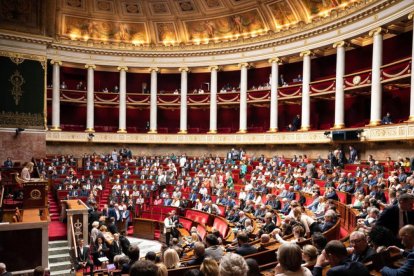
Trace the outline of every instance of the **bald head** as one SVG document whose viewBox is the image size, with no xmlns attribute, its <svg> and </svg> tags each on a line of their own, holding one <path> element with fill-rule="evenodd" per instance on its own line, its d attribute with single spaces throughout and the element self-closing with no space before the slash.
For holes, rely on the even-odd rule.
<svg viewBox="0 0 414 276">
<path fill-rule="evenodd" d="M 401 239 L 402 244 L 408 249 L 412 249 L 414 246 L 414 225 L 409 225 L 411 224 L 407 225 L 406 225 L 399 230 L 399 236 Z"/>
</svg>

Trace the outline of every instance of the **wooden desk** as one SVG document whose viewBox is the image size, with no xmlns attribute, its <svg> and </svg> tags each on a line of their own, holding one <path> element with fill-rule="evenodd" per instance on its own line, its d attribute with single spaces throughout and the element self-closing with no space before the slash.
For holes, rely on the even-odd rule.
<svg viewBox="0 0 414 276">
<path fill-rule="evenodd" d="M 146 239 L 154 240 L 155 236 L 155 232 L 156 226 L 159 222 L 155 220 L 140 218 L 134 218 L 133 221 L 133 232 L 135 237 Z"/>
<path fill-rule="evenodd" d="M 26 209 L 23 211 L 22 222 L 42 222 L 41 217 L 39 213 L 39 209 Z"/>
</svg>

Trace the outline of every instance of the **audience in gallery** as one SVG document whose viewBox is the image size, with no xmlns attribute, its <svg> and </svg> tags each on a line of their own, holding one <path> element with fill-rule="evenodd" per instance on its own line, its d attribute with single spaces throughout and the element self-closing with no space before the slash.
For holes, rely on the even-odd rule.
<svg viewBox="0 0 414 276">
<path fill-rule="evenodd" d="M 126 148 L 101 155 L 93 154 L 84 156 L 81 162 L 86 174 L 80 175 L 76 167 L 77 160 L 69 155 L 36 161 L 36 167 L 52 178 L 56 171 L 57 179 L 63 179 L 56 190 L 76 190 L 79 198 L 81 190 L 86 190 L 91 212 L 97 219 L 92 220 L 91 242 L 98 245 L 91 247 L 91 255 L 101 252 L 114 258 L 118 268 L 131 267 L 131 272 L 141 269 L 138 265 L 141 260 L 133 262 L 126 245 L 122 244 L 121 236 L 117 242 L 118 252 L 113 244 L 108 248 L 106 241 L 105 223 L 108 219 L 114 221 L 107 228 L 116 234 L 126 226 L 138 208 L 146 208 L 151 192 L 161 191 L 159 200 L 169 198 L 179 199 L 179 206 L 192 206 L 195 202 L 208 212 L 220 214 L 219 206 L 225 205 L 224 216 L 237 225 L 238 234 L 232 246 L 225 248 L 222 244 L 224 239 L 212 234 L 206 235 L 204 247 L 195 231 L 191 242 L 195 258 L 184 263 L 180 261 L 177 245 L 184 241 L 180 240 L 166 249 L 162 257 L 167 268 L 179 267 L 182 263 L 186 265 L 201 264 L 205 271 L 215 271 L 213 260 L 219 269 L 244 274 L 246 264 L 235 256 L 244 255 L 244 251 L 259 252 L 270 242 L 277 241 L 283 246 L 291 246 L 288 254 L 294 254 L 296 243 L 310 236 L 314 247 L 304 247 L 299 264 L 306 263 L 305 268 L 313 268 L 314 275 L 320 275 L 320 270 L 328 263 L 332 266 L 327 275 L 335 275 L 346 269 L 359 272 L 355 275 L 365 275 L 366 269 L 359 262 L 366 262 L 374 252 L 385 250 L 397 253 L 398 240 L 394 242 L 389 236 L 398 232 L 402 243 L 408 251 L 413 246 L 405 236 L 411 234 L 409 230 L 401 232 L 401 226 L 413 224 L 412 217 L 413 192 L 412 160 L 406 161 L 403 157 L 394 162 L 390 157 L 386 162 L 379 162 L 371 156 L 354 171 L 348 173 L 342 166 L 354 160 L 356 149 L 349 147 L 349 153 L 338 149 L 331 151 L 326 159 L 318 157 L 318 162 L 312 161 L 305 155 L 298 155 L 289 160 L 283 156 L 250 156 L 242 149 L 233 149 L 223 158 L 205 155 L 193 159 L 183 154 L 179 156 L 172 154 L 164 156 L 133 156 L 132 151 Z M 333 201 L 338 190 L 348 191 L 357 198 L 353 205 L 360 213 L 357 229 L 350 235 L 350 249 L 335 243 L 327 245 L 320 233 L 330 229 L 338 220 Z M 320 218 L 308 218 L 303 205 L 290 196 L 292 190 L 285 188 L 287 182 L 296 191 L 313 194 L 313 202 L 307 207 Z M 97 210 L 98 187 L 108 182 L 112 184 L 109 206 L 102 210 Z M 261 231 L 255 238 L 261 241 L 256 247 L 249 244 L 251 238 L 249 221 L 253 215 Z M 282 206 L 286 215 L 278 229 L 276 213 Z M 282 275 L 293 275 L 282 266 L 283 262 L 279 259 Z M 187 189 L 196 196 L 186 199 L 183 195 Z M 315 181 L 324 181 L 326 193 Z M 390 200 L 382 196 L 387 186 Z M 92 174 L 93 170 L 103 170 L 102 174 Z M 246 189 L 234 190 L 239 183 Z M 124 258 L 116 253 L 123 252 L 129 259 Z M 411 263 L 409 258 L 401 268 Z M 293 232 L 294 238 L 286 237 Z M 173 184 L 174 189 L 165 189 Z M 297 269 L 296 263 L 290 269 Z M 308 272 L 301 269 L 302 275 Z M 315 254 L 320 256 L 316 262 Z M 232 270 L 227 269 L 230 262 Z M 395 222 L 390 223 L 391 216 Z M 242 177 L 240 182 L 235 179 Z M 143 180 L 138 183 L 135 179 Z M 130 216 L 123 216 L 129 212 Z M 240 169 L 245 165 L 245 170 Z"/>
</svg>

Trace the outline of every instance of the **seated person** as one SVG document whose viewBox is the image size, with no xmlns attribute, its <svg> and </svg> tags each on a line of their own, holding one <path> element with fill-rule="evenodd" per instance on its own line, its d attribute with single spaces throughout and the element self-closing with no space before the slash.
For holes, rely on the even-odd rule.
<svg viewBox="0 0 414 276">
<path fill-rule="evenodd" d="M 205 257 L 205 247 L 203 243 L 201 242 L 196 242 L 194 246 L 194 253 L 195 257 L 189 261 L 188 261 L 186 265 L 188 266 L 199 265 L 204 261 Z"/>
<path fill-rule="evenodd" d="M 386 114 L 382 119 L 381 123 L 384 124 L 392 124 L 392 119 L 389 112 L 386 113 Z"/>
<path fill-rule="evenodd" d="M 267 247 L 270 241 L 270 235 L 268 234 L 262 234 L 260 237 L 260 243 L 258 247 L 257 248 L 258 252 L 264 251 L 269 249 L 266 248 L 266 245 Z"/>
<path fill-rule="evenodd" d="M 259 236 L 261 236 L 263 234 L 268 234 L 272 233 L 272 232 L 276 227 L 276 226 L 272 219 L 272 213 L 268 212 L 265 216 L 265 222 L 263 226 L 262 227 L 259 232 Z"/>
<path fill-rule="evenodd" d="M 277 256 L 278 264 L 275 269 L 275 275 L 278 276 L 294 275 L 311 276 L 312 274 L 308 268 L 301 265 L 302 261 L 302 252 L 299 246 L 295 244 L 290 243 L 281 245 L 277 252 Z"/>
<path fill-rule="evenodd" d="M 93 246 L 92 254 L 93 256 L 93 262 L 95 266 L 101 266 L 102 269 L 106 268 L 107 265 L 109 260 L 108 261 L 107 254 L 109 253 L 109 249 L 104 241 L 103 237 L 99 236 L 98 236 L 94 245 Z M 105 259 L 101 258 L 106 258 L 106 261 Z"/>
<path fill-rule="evenodd" d="M 311 269 L 312 268 L 313 268 L 316 263 L 316 262 L 318 255 L 318 249 L 314 246 L 309 244 L 304 246 L 303 247 L 302 252 L 303 250 L 302 256 L 304 262 L 306 262 L 301 265 Z"/>
<path fill-rule="evenodd" d="M 235 252 L 236 253 L 242 256 L 253 254 L 258 252 L 257 249 L 248 243 L 249 241 L 248 235 L 244 232 L 240 232 L 237 237 L 238 247 L 236 247 Z"/>
<path fill-rule="evenodd" d="M 275 235 L 275 239 L 280 243 L 284 244 L 285 243 L 295 243 L 303 241 L 305 238 L 304 239 L 305 232 L 304 228 L 300 225 L 297 225 L 293 227 L 293 239 L 287 241 L 282 238 L 279 234 L 280 234 L 280 230 L 278 229 L 276 229 Z"/>
<path fill-rule="evenodd" d="M 332 210 L 328 210 L 325 214 L 324 217 L 325 221 L 323 223 L 319 224 L 319 226 L 321 230 L 321 232 L 325 232 L 334 226 L 336 222 L 336 217 L 337 217 L 336 213 Z"/>
<path fill-rule="evenodd" d="M 332 267 L 326 273 L 327 276 L 344 275 L 348 275 L 369 276 L 370 274 L 368 270 L 362 263 L 358 262 L 354 262 L 348 257 L 348 253 L 344 245 L 340 241 L 336 240 L 331 240 L 326 246 L 322 253 L 318 256 L 316 264 L 312 272 L 313 276 L 321 276 L 322 274 L 323 266 L 328 264 Z"/>
<path fill-rule="evenodd" d="M 224 253 L 223 249 L 222 248 L 219 244 L 218 238 L 214 235 L 212 234 L 208 234 L 205 239 L 205 244 L 206 242 L 207 247 L 205 251 L 205 255 L 206 257 L 210 257 L 217 261 L 218 261 L 223 257 Z"/>
<path fill-rule="evenodd" d="M 114 239 L 111 244 L 110 249 L 110 260 L 111 260 L 116 263 L 117 263 L 119 258 L 125 255 L 123 252 L 122 244 L 119 239 L 119 235 L 120 234 L 116 233 L 112 236 L 114 236 Z"/>
<path fill-rule="evenodd" d="M 401 267 L 397 268 L 384 267 L 381 271 L 382 275 L 388 276 L 395 275 L 412 275 L 414 267 L 414 251 L 413 253 L 414 245 L 414 225 L 406 225 L 399 230 L 399 235 L 401 238 L 401 242 L 404 246 L 406 250 L 401 249 L 395 246 L 391 246 L 387 248 L 391 252 L 399 252 L 402 256 L 406 258 L 406 260 Z"/>
<path fill-rule="evenodd" d="M 83 239 L 79 239 L 78 242 L 78 247 L 76 248 L 77 252 L 77 257 L 75 261 L 75 269 L 78 270 L 80 269 L 89 267 L 90 271 L 90 275 L 93 275 L 93 264 L 91 260 L 90 259 L 90 252 L 88 247 L 84 246 L 84 241 Z"/>
<path fill-rule="evenodd" d="M 350 245 L 353 246 L 347 250 L 351 253 L 351 260 L 355 262 L 359 262 L 364 263 L 368 262 L 372 256 L 376 253 L 374 249 L 369 246 L 367 239 L 364 233 L 360 231 L 355 231 L 351 233 L 350 238 Z"/>
</svg>

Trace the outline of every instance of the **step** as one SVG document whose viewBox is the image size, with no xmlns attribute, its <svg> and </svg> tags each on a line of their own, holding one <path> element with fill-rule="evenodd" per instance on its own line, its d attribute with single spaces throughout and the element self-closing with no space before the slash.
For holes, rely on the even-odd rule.
<svg viewBox="0 0 414 276">
<path fill-rule="evenodd" d="M 62 254 L 59 254 L 49 255 L 49 262 L 50 264 L 54 263 L 58 263 L 68 261 L 70 262 L 70 256 L 67 251 L 66 253 Z"/>
<path fill-rule="evenodd" d="M 61 261 L 63 262 L 49 263 L 49 267 L 51 272 L 53 271 L 66 270 L 69 272 L 71 270 L 72 266 L 71 262 L 69 261 Z"/>
<path fill-rule="evenodd" d="M 59 241 L 49 241 L 48 243 L 48 247 L 51 248 L 55 248 L 68 247 L 68 241 L 66 240 L 61 240 Z"/>
<path fill-rule="evenodd" d="M 55 255 L 60 254 L 64 254 L 66 253 L 67 255 L 70 249 L 68 246 L 65 246 L 63 247 L 50 248 L 48 249 L 49 257 Z"/>
<path fill-rule="evenodd" d="M 69 270 L 66 269 L 66 270 L 51 271 L 50 274 L 52 276 L 73 276 L 74 274 L 74 272 L 71 273 L 69 268 Z"/>
</svg>

